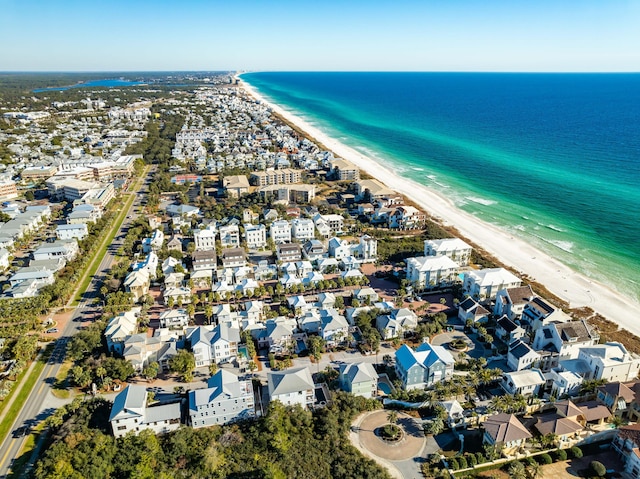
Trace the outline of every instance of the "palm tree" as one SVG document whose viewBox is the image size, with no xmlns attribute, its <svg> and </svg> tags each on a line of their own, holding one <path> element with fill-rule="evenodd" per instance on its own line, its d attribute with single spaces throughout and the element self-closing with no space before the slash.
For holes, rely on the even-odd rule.
<svg viewBox="0 0 640 479">
<path fill-rule="evenodd" d="M 527 469 L 530 479 L 537 479 L 541 477 L 542 475 L 542 468 L 541 466 L 538 462 L 534 461 L 532 463 L 528 465 Z"/>
<path fill-rule="evenodd" d="M 387 420 L 388 420 L 390 424 L 396 424 L 398 420 L 398 412 L 395 410 L 390 410 L 387 415 Z"/>
</svg>

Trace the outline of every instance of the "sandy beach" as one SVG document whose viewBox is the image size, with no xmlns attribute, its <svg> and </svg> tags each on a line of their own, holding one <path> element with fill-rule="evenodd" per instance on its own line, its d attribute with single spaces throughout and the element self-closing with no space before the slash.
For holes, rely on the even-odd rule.
<svg viewBox="0 0 640 479">
<path fill-rule="evenodd" d="M 640 305 L 603 284 L 594 281 L 578 273 L 522 240 L 455 207 L 451 201 L 423 185 L 398 175 L 357 151 L 335 140 L 300 118 L 271 102 L 246 83 L 240 79 L 241 86 L 253 96 L 269 106 L 276 112 L 323 144 L 336 155 L 352 162 L 364 171 L 383 182 L 389 187 L 409 197 L 431 215 L 440 220 L 444 224 L 453 226 L 464 236 L 493 255 L 499 260 L 547 287 L 551 292 L 569 303 L 572 308 L 587 306 L 640 337 Z"/>
</svg>

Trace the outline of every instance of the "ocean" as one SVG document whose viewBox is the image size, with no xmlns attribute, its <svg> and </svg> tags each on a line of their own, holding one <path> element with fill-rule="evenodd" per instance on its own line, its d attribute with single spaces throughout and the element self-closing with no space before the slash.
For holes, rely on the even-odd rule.
<svg viewBox="0 0 640 479">
<path fill-rule="evenodd" d="M 581 273 L 603 283 L 640 302 L 640 84 L 640 74 L 400 73 L 268 73 L 244 73 L 241 77 L 264 96 L 352 148 L 453 200 L 457 207 L 518 236 Z"/>
</svg>

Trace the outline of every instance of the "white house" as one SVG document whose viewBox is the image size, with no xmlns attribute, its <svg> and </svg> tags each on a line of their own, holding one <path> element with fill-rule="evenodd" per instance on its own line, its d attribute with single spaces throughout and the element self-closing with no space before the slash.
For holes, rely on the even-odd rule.
<svg viewBox="0 0 640 479">
<path fill-rule="evenodd" d="M 204 251 L 215 250 L 216 244 L 216 229 L 215 225 L 209 225 L 203 229 L 198 229 L 194 230 L 195 251 Z"/>
<path fill-rule="evenodd" d="M 238 225 L 234 224 L 230 224 L 228 225 L 222 226 L 219 228 L 220 240 L 222 248 L 229 247 L 238 247 L 240 244 L 240 234 Z"/>
<path fill-rule="evenodd" d="M 67 240 L 76 239 L 80 240 L 88 235 L 88 228 L 86 223 L 82 223 L 78 224 L 62 224 L 57 226 L 56 231 L 56 237 L 61 240 Z"/>
<path fill-rule="evenodd" d="M 160 327 L 163 328 L 179 329 L 183 329 L 187 327 L 189 322 L 189 317 L 185 309 L 171 309 L 162 312 L 159 317 Z"/>
<path fill-rule="evenodd" d="M 609 382 L 619 381 L 624 382 L 632 380 L 636 378 L 640 370 L 640 357 L 634 354 L 628 352 L 622 344 L 615 342 L 608 343 L 582 348 L 580 350 L 578 359 L 584 361 L 588 367 L 590 372 L 585 379 L 603 379 Z"/>
<path fill-rule="evenodd" d="M 541 355 L 535 351 L 520 339 L 516 339 L 510 345 L 509 343 L 507 358 L 507 365 L 515 371 L 519 371 L 523 369 L 528 369 L 534 366 L 538 366 L 541 359 Z"/>
<path fill-rule="evenodd" d="M 240 332 L 238 328 L 231 327 L 226 323 L 222 323 L 214 327 L 206 326 L 199 326 L 194 328 L 190 328 L 187 332 L 187 340 L 190 345 L 196 360 L 196 367 L 207 366 L 214 363 L 217 364 L 228 362 L 233 360 L 237 357 L 240 340 Z"/>
<path fill-rule="evenodd" d="M 138 433 L 143 430 L 150 430 L 157 434 L 166 433 L 178 429 L 180 425 L 181 412 L 180 403 L 176 403 L 153 406 L 147 406 L 147 392 L 145 386 L 130 385 L 117 395 L 114 401 L 109 419 L 115 438 L 121 437 L 130 432 Z"/>
<path fill-rule="evenodd" d="M 297 404 L 304 408 L 308 408 L 312 407 L 315 401 L 314 385 L 310 371 L 306 366 L 299 368 L 291 369 L 280 371 L 272 371 L 268 373 L 268 388 L 270 401 L 278 400 L 285 405 L 292 406 Z"/>
<path fill-rule="evenodd" d="M 526 396 L 537 395 L 540 388 L 546 383 L 546 379 L 542 372 L 539 369 L 534 368 L 511 372 L 504 373 L 501 384 L 503 388 L 507 393 L 512 395 L 519 394 Z"/>
<path fill-rule="evenodd" d="M 77 255 L 79 251 L 78 242 L 74 239 L 69 240 L 57 240 L 53 243 L 48 243 L 44 244 L 34 251 L 32 254 L 35 261 L 56 259 L 61 257 L 68 261 L 72 261 Z"/>
<path fill-rule="evenodd" d="M 126 312 L 123 312 L 110 319 L 106 326 L 104 334 L 107 344 L 107 348 L 110 353 L 115 353 L 122 355 L 124 351 L 124 343 L 127 337 L 136 333 L 138 324 L 138 316 L 142 310 L 139 306 Z"/>
<path fill-rule="evenodd" d="M 145 253 L 156 252 L 160 250 L 164 242 L 164 234 L 160 229 L 155 229 L 150 237 L 144 238 L 142 241 L 142 251 Z"/>
<path fill-rule="evenodd" d="M 447 256 L 423 256 L 421 257 L 415 257 L 407 259 L 406 267 L 407 279 L 416 289 L 421 289 L 444 286 L 450 285 L 455 279 L 455 274 L 459 266 Z"/>
<path fill-rule="evenodd" d="M 269 233 L 271 238 L 275 244 L 287 243 L 291 242 L 292 236 L 292 226 L 288 221 L 284 220 L 276 220 L 271 224 Z"/>
<path fill-rule="evenodd" d="M 519 287 L 522 281 L 504 268 L 489 268 L 480 270 L 471 270 L 464 273 L 463 286 L 464 293 L 480 301 L 490 300 L 494 300 L 498 292 L 503 289 Z"/>
<path fill-rule="evenodd" d="M 314 239 L 315 235 L 315 226 L 312 220 L 304 218 L 297 218 L 292 220 L 292 234 L 295 239 L 301 241 Z"/>
<path fill-rule="evenodd" d="M 464 266 L 468 265 L 473 248 L 459 238 L 445 238 L 447 239 L 425 240 L 424 245 L 424 256 L 446 256 L 457 263 L 460 266 Z"/>
<path fill-rule="evenodd" d="M 245 237 L 248 249 L 258 249 L 266 247 L 266 228 L 263 224 L 259 224 L 255 225 L 248 223 L 244 224 Z"/>
<path fill-rule="evenodd" d="M 251 380 L 242 380 L 234 374 L 224 369 L 220 369 L 217 373 L 208 380 L 208 387 L 189 391 L 188 398 L 188 404 L 189 424 L 194 428 L 206 427 L 231 423 L 236 421 L 255 417 L 255 406 L 253 389 Z"/>
<path fill-rule="evenodd" d="M 3 248 L 0 248 L 0 271 L 7 269 L 10 265 L 10 255 L 7 249 Z"/>
</svg>

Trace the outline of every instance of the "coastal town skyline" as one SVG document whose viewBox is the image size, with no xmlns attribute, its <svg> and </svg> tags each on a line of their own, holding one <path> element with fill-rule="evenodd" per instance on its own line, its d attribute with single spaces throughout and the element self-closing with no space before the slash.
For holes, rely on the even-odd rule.
<svg viewBox="0 0 640 479">
<path fill-rule="evenodd" d="M 191 1 L 178 7 L 164 2 L 110 2 L 108 6 L 66 1 L 54 4 L 38 1 L 27 4 L 3 0 L 0 27 L 7 37 L 17 39 L 0 46 L 1 69 L 5 71 L 188 71 L 196 70 L 363 71 L 495 71 L 620 72 L 637 71 L 640 63 L 640 31 L 636 28 L 640 19 L 640 3 L 636 1 L 588 2 L 537 2 L 531 5 L 520 2 L 479 2 L 470 0 L 451 4 L 428 2 L 350 2 L 346 5 L 332 1 L 316 4 L 282 1 L 265 4 L 255 1 L 234 2 L 227 4 Z"/>
</svg>

